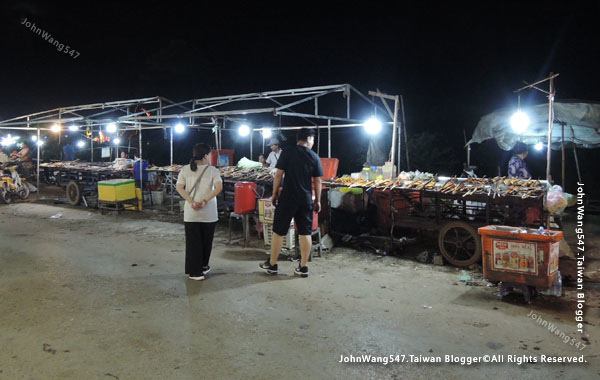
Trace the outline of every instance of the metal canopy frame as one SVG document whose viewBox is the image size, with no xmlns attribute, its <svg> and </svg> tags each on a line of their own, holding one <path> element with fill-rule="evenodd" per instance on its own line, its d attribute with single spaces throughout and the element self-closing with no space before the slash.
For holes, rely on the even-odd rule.
<svg viewBox="0 0 600 380">
<path fill-rule="evenodd" d="M 400 168 L 401 139 L 396 137 L 401 123 L 398 115 L 401 97 L 384 94 L 378 90 L 369 92 L 370 98 L 349 84 L 320 86 L 194 99 L 178 102 L 160 96 L 56 108 L 0 121 L 0 130 L 4 129 L 37 131 L 38 140 L 42 131 L 50 131 L 53 124 L 59 124 L 62 129 L 71 124 L 88 129 L 93 132 L 101 131 L 103 125 L 113 122 L 118 124 L 118 131 L 136 130 L 139 134 L 140 173 L 142 173 L 142 130 L 170 128 L 171 165 L 173 165 L 173 129 L 176 123 L 192 128 L 212 130 L 215 136 L 217 150 L 221 150 L 221 131 L 234 129 L 235 124 L 248 124 L 250 128 L 250 148 L 252 156 L 252 135 L 267 128 L 264 123 L 254 123 L 248 120 L 249 115 L 264 114 L 279 118 L 279 126 L 267 126 L 272 130 L 289 130 L 310 127 L 316 128 L 318 137 L 321 129 L 327 128 L 328 136 L 328 157 L 331 158 L 331 130 L 337 128 L 349 128 L 362 126 L 364 121 L 364 105 L 361 109 L 362 115 L 352 112 L 351 99 L 356 98 L 369 108 L 372 113 L 390 120 L 383 122 L 393 127 L 393 138 L 390 160 L 395 161 L 396 141 L 398 146 L 398 168 Z M 338 103 L 334 106 L 319 104 L 319 100 L 326 96 L 331 100 L 337 94 Z M 313 104 L 310 111 L 298 112 L 293 107 L 305 107 L 309 104 Z M 39 168 L 40 148 L 38 144 L 38 176 L 37 183 L 39 192 Z M 394 111 L 390 109 L 386 100 L 394 101 Z M 345 108 L 345 115 L 337 115 L 333 113 Z M 288 120 L 303 120 L 302 126 L 295 121 L 287 125 Z M 335 108 L 330 112 L 323 112 L 325 108 Z M 376 103 L 375 98 L 380 100 L 384 107 Z M 345 103 L 340 103 L 340 92 Z M 404 120 L 404 111 L 402 106 L 402 117 Z"/>
</svg>

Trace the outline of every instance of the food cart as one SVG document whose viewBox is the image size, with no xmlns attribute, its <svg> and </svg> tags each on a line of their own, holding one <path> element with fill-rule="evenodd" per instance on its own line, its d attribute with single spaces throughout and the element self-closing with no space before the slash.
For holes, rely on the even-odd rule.
<svg viewBox="0 0 600 380">
<path fill-rule="evenodd" d="M 116 169 L 111 163 L 93 163 L 73 161 L 67 161 L 65 162 L 53 162 L 40 164 L 40 169 L 43 169 L 42 180 L 49 184 L 54 184 L 65 189 L 67 199 L 71 205 L 78 205 L 82 200 L 87 207 L 88 205 L 86 198 L 88 196 L 96 195 L 98 190 L 98 182 L 107 180 L 118 179 L 127 179 L 132 178 L 132 169 Z"/>
<path fill-rule="evenodd" d="M 526 302 L 530 302 L 531 298 L 540 290 L 547 290 L 557 283 L 559 276 L 559 243 L 564 235 L 561 231 L 539 230 L 516 227 L 493 225 L 479 228 L 482 238 L 483 252 L 483 275 L 489 282 L 502 283 L 499 292 L 499 298 L 518 287 L 524 295 Z"/>
<path fill-rule="evenodd" d="M 518 226 L 547 227 L 543 203 L 547 185 L 547 181 L 509 179 L 505 177 L 487 178 L 455 178 L 432 176 L 428 179 L 393 179 L 374 181 L 368 181 L 344 177 L 328 182 L 331 188 L 362 188 L 364 192 L 358 195 L 348 192 L 348 196 L 364 197 L 368 193 L 377 207 L 378 221 L 391 230 L 389 238 L 393 238 L 393 227 L 438 231 L 438 245 L 441 253 L 447 261 L 457 266 L 467 266 L 477 262 L 481 259 L 482 252 L 480 239 L 476 228 L 492 224 L 500 224 Z"/>
</svg>

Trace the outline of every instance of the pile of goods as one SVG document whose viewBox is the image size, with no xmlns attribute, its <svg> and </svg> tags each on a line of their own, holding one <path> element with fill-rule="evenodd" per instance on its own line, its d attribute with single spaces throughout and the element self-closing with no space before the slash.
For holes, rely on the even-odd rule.
<svg viewBox="0 0 600 380">
<path fill-rule="evenodd" d="M 155 165 L 149 166 L 147 170 L 152 171 L 156 171 L 175 172 L 179 172 L 183 166 L 184 165 L 180 165 L 174 164 L 175 165 L 165 166 L 153 166 Z"/>
<path fill-rule="evenodd" d="M 41 163 L 39 167 L 46 167 L 56 169 L 82 170 L 89 171 L 105 172 L 116 171 L 123 171 L 122 167 L 118 165 L 111 163 L 101 164 L 103 163 L 96 163 L 82 162 L 77 160 L 75 161 L 66 161 L 45 163 Z M 126 170 L 131 172 L 131 169 Z"/>
<path fill-rule="evenodd" d="M 331 186 L 358 187 L 368 189 L 378 189 L 383 190 L 404 189 L 432 191 L 446 194 L 461 195 L 465 197 L 475 194 L 481 194 L 495 197 L 516 196 L 523 198 L 537 198 L 544 195 L 546 190 L 545 186 L 539 180 L 524 180 L 513 178 L 502 177 L 488 178 L 459 178 L 455 177 L 445 180 L 441 180 L 436 176 L 429 173 L 424 173 L 412 172 L 408 173 L 402 172 L 397 178 L 393 179 L 370 181 L 362 179 L 354 179 L 348 175 L 337 179 L 327 183 Z"/>
<path fill-rule="evenodd" d="M 237 181 L 265 181 L 269 182 L 273 181 L 273 170 L 268 168 L 242 168 L 234 166 L 228 166 L 219 168 L 220 176 L 226 179 L 234 179 Z"/>
</svg>

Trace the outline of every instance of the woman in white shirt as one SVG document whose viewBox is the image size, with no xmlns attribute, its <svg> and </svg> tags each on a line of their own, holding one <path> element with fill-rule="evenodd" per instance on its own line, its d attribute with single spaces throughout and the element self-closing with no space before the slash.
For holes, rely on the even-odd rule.
<svg viewBox="0 0 600 380">
<path fill-rule="evenodd" d="M 193 280 L 203 280 L 210 269 L 209 264 L 215 227 L 218 220 L 217 203 L 216 196 L 223 190 L 222 181 L 218 170 L 209 164 L 209 156 L 211 149 L 208 144 L 201 143 L 194 145 L 192 158 L 189 165 L 185 165 L 180 171 L 177 182 L 177 191 L 185 199 L 184 216 L 186 247 L 185 272 Z"/>
</svg>

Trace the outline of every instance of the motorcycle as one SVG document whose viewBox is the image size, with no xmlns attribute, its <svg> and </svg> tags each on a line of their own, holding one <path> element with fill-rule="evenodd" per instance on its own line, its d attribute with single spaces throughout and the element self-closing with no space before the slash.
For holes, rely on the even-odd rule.
<svg viewBox="0 0 600 380">
<path fill-rule="evenodd" d="M 21 179 L 21 178 L 17 171 L 17 165 L 13 165 L 0 172 L 0 201 L 7 204 L 11 203 L 13 197 L 18 197 L 23 200 L 28 198 L 30 194 L 30 188 L 25 178 Z M 7 169 L 8 173 L 5 173 Z"/>
</svg>

